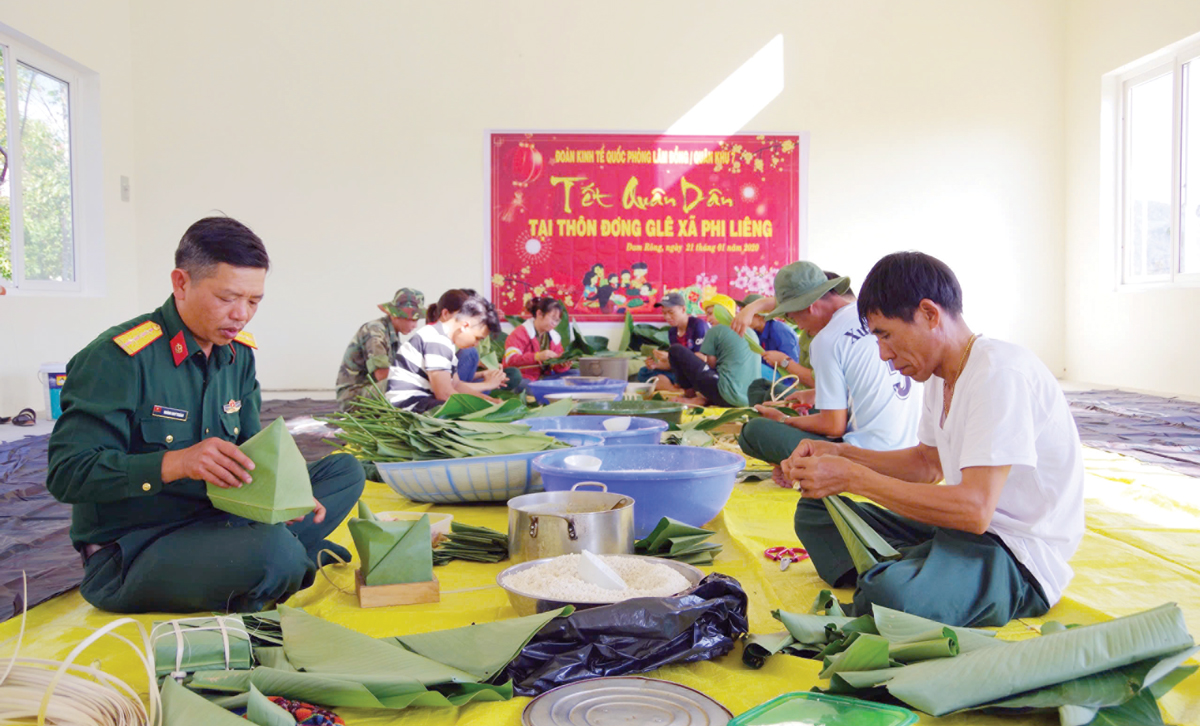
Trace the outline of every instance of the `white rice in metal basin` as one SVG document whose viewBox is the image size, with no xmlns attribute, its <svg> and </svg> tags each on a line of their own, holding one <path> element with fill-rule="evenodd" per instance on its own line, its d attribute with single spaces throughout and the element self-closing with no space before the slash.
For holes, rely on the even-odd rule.
<svg viewBox="0 0 1200 726">
<path fill-rule="evenodd" d="M 578 574 L 580 554 L 567 554 L 530 568 L 503 577 L 502 584 L 527 595 L 560 602 L 589 603 L 612 603 L 639 597 L 669 597 L 689 588 L 693 585 L 685 576 L 669 566 L 641 558 L 616 555 L 600 556 L 604 563 L 617 572 L 628 586 L 622 590 L 613 590 L 597 586 L 580 578 Z"/>
</svg>

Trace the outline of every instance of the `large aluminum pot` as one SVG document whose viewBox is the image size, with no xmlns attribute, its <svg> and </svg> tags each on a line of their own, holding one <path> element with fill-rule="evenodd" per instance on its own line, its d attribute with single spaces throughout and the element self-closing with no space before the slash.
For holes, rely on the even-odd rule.
<svg viewBox="0 0 1200 726">
<path fill-rule="evenodd" d="M 589 551 L 595 554 L 632 554 L 634 550 L 634 500 L 628 496 L 607 492 L 607 486 L 599 481 L 578 482 L 568 491 L 535 493 L 518 496 L 509 500 L 508 519 L 509 554 L 515 563 Z M 582 491 L 583 486 L 597 486 L 601 491 Z"/>
</svg>

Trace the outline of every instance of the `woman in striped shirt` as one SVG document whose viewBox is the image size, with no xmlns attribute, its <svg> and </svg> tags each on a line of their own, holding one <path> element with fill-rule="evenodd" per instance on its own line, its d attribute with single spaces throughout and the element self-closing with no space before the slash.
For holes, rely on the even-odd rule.
<svg viewBox="0 0 1200 726">
<path fill-rule="evenodd" d="M 480 392 L 503 385 L 507 381 L 503 371 L 489 371 L 481 382 L 470 383 L 459 380 L 456 353 L 458 349 L 472 347 L 499 324 L 495 310 L 488 301 L 476 294 L 462 298 L 462 291 L 452 290 L 443 295 L 430 318 L 440 321 L 423 327 L 402 346 L 390 369 L 387 398 L 396 407 L 417 412 L 424 412 L 441 405 L 454 393 L 465 393 L 493 400 Z M 442 307 L 451 308 L 462 299 L 453 314 L 442 316 L 438 312 Z"/>
</svg>

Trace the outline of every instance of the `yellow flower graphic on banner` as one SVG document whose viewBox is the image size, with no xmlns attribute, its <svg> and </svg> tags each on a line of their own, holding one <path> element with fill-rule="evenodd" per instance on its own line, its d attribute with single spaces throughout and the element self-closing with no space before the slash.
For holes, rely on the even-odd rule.
<svg viewBox="0 0 1200 726">
<path fill-rule="evenodd" d="M 505 280 L 504 276 L 500 274 L 494 274 L 492 277 L 492 283 L 497 286 L 500 286 L 504 284 Z"/>
<path fill-rule="evenodd" d="M 781 146 L 783 153 L 790 153 L 795 147 L 795 143 L 790 140 L 785 140 Z"/>
<path fill-rule="evenodd" d="M 764 164 L 762 158 L 754 159 L 754 167 L 755 171 L 762 172 L 764 169 Z"/>
</svg>

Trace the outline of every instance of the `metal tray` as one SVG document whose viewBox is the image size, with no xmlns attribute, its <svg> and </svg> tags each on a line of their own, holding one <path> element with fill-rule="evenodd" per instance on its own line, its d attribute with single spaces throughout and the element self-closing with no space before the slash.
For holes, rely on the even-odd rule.
<svg viewBox="0 0 1200 726">
<path fill-rule="evenodd" d="M 718 702 L 698 691 L 669 681 L 632 676 L 626 677 L 604 677 L 586 680 L 553 689 L 537 697 L 527 705 L 522 714 L 522 726 L 607 726 L 614 723 L 623 726 L 725 726 L 733 717 L 732 713 Z"/>
</svg>

